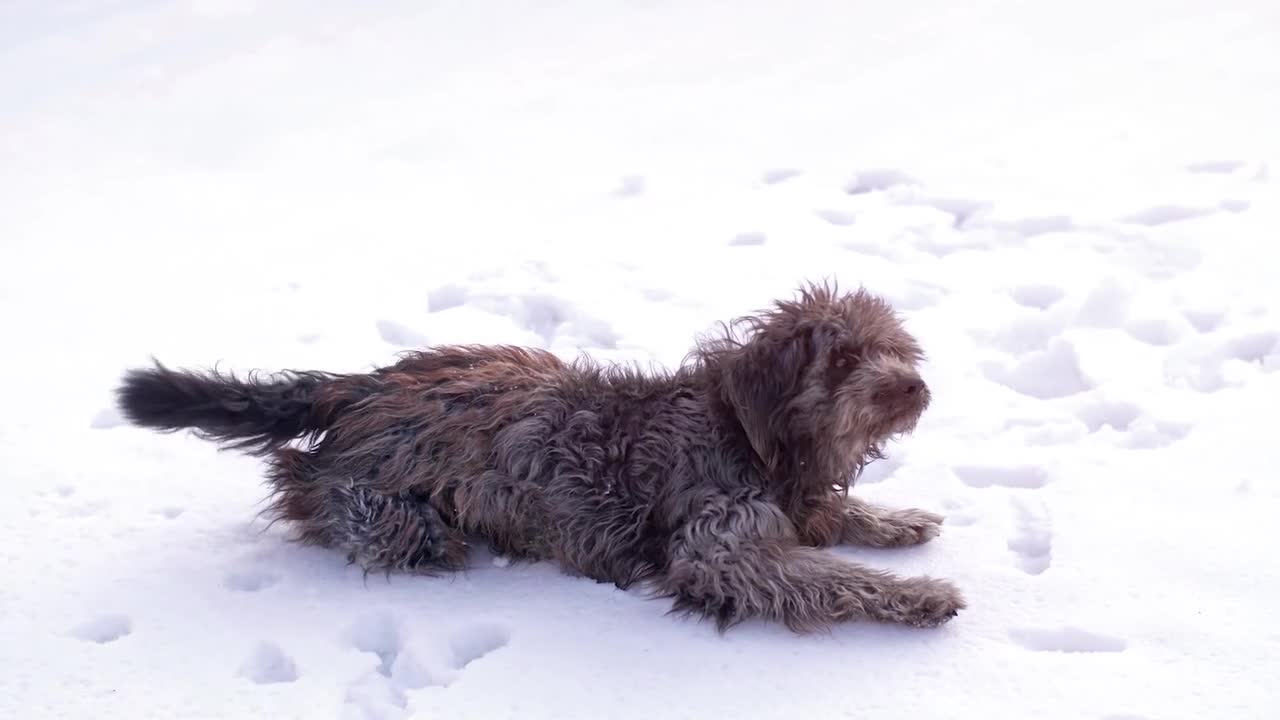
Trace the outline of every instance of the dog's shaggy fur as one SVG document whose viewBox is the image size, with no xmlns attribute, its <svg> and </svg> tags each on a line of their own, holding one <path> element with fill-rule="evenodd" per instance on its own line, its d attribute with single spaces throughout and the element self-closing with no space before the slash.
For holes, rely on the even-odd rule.
<svg viewBox="0 0 1280 720">
<path fill-rule="evenodd" d="M 368 571 L 425 573 L 463 568 L 469 535 L 483 535 L 497 552 L 520 558 L 553 560 L 566 572 L 626 587 L 641 582 L 674 600 L 674 609 L 712 618 L 721 630 L 751 617 L 779 620 L 797 632 L 862 618 L 930 628 L 946 622 L 966 605 L 957 589 L 943 579 L 903 578 L 851 564 L 819 549 L 839 542 L 889 548 L 926 542 L 938 533 L 942 517 L 922 510 L 888 510 L 849 496 L 848 487 L 889 437 L 911 431 L 931 398 L 915 367 L 923 353 L 887 303 L 864 290 L 844 294 L 829 286 L 808 286 L 793 300 L 776 302 L 769 311 L 728 323 L 723 333 L 702 341 L 680 369 L 657 375 L 581 360 L 568 364 L 546 351 L 504 346 L 448 346 L 422 350 L 366 375 L 287 371 L 267 379 L 171 370 L 161 365 L 129 371 L 119 391 L 120 406 L 131 423 L 164 431 L 194 428 L 201 436 L 268 458 L 274 516 L 292 523 L 306 543 L 338 548 Z"/>
</svg>

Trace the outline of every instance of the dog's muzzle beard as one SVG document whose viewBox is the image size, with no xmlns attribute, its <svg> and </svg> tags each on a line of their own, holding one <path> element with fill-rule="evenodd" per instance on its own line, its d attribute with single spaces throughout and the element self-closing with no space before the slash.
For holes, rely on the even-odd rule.
<svg viewBox="0 0 1280 720">
<path fill-rule="evenodd" d="M 924 407 L 908 407 L 899 409 L 891 415 L 886 423 L 884 436 L 886 440 L 895 437 L 908 434 L 914 431 L 923 414 Z"/>
<path fill-rule="evenodd" d="M 875 401 L 876 413 L 883 421 L 877 424 L 883 431 L 883 439 L 911 433 L 930 404 L 931 396 L 929 389 L 918 376 L 902 377 L 894 382 L 891 389 L 878 393 Z"/>
<path fill-rule="evenodd" d="M 831 424 L 840 430 L 834 433 L 833 446 L 844 456 L 834 485 L 842 489 L 852 487 L 868 465 L 885 457 L 883 449 L 886 442 L 913 432 L 929 402 L 928 390 L 923 390 L 919 395 L 907 400 L 900 399 L 892 403 L 868 403 L 859 410 L 857 401 L 851 398 L 842 403 L 843 410 Z"/>
</svg>

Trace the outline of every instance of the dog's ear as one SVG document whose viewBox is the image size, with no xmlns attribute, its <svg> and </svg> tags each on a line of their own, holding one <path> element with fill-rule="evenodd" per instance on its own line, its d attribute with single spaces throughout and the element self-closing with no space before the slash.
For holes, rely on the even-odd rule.
<svg viewBox="0 0 1280 720">
<path fill-rule="evenodd" d="M 816 362 L 825 362 L 834 338 L 831 328 L 818 325 L 805 328 L 790 328 L 784 332 L 777 332 L 778 328 L 766 328 L 735 350 L 732 358 L 725 358 L 722 379 L 724 396 L 735 412 L 755 452 L 769 468 L 778 468 L 784 453 L 801 450 L 796 445 L 804 439 L 796 435 L 807 424 L 797 421 L 810 410 L 805 394 L 816 389 L 810 387 L 812 380 L 825 374 L 825 367 L 815 367 Z"/>
</svg>

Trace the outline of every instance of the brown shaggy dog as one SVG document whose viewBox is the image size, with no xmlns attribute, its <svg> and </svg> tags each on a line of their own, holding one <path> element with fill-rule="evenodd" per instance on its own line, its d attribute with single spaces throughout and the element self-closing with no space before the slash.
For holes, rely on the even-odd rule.
<svg viewBox="0 0 1280 720">
<path fill-rule="evenodd" d="M 642 581 L 683 610 L 714 619 L 721 630 L 751 617 L 779 620 L 798 632 L 863 618 L 932 628 L 946 622 L 966 605 L 958 591 L 943 579 L 899 577 L 846 562 L 818 548 L 840 543 L 890 547 L 924 543 L 938 534 L 942 517 L 922 510 L 888 510 L 848 496 L 848 487 L 889 437 L 912 430 L 931 397 L 915 366 L 923 354 L 887 303 L 863 290 L 850 293 L 812 286 L 760 315 L 736 320 L 719 336 L 702 341 L 680 369 L 656 376 L 582 359 L 569 364 L 546 351 L 513 347 L 435 347 L 368 374 L 286 372 L 266 379 L 154 368 L 129 371 L 118 394 L 122 410 L 132 423 L 165 431 L 194 428 L 200 435 L 268 458 L 274 513 L 297 527 L 301 541 L 339 549 L 368 571 L 427 573 L 464 567 L 467 535 L 483 535 L 497 552 L 519 558 L 553 560 L 566 572 L 626 587 Z"/>
</svg>

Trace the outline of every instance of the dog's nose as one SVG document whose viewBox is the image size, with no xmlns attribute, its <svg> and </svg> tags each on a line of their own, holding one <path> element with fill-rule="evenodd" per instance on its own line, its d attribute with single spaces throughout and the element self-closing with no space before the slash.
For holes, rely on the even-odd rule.
<svg viewBox="0 0 1280 720">
<path fill-rule="evenodd" d="M 925 385 L 921 378 L 917 377 L 908 377 L 899 380 L 899 390 L 901 394 L 909 396 L 915 395 L 925 390 Z"/>
</svg>

